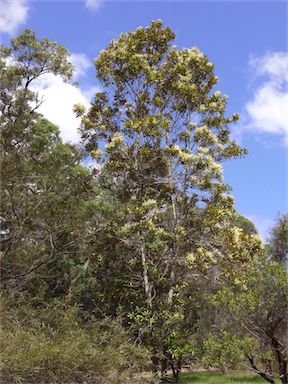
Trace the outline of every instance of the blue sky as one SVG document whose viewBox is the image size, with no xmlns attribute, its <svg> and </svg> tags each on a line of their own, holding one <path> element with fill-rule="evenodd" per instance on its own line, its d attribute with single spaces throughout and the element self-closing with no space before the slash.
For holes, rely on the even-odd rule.
<svg viewBox="0 0 288 384">
<path fill-rule="evenodd" d="M 233 137 L 249 150 L 249 155 L 242 159 L 228 161 L 224 166 L 225 181 L 232 186 L 237 210 L 255 223 L 261 235 L 265 237 L 278 213 L 287 212 L 288 201 L 287 174 L 288 162 L 287 154 L 288 140 L 288 99 L 287 86 L 288 82 L 287 23 L 287 3 L 283 1 L 171 1 L 108 1 L 90 0 L 58 1 L 0 0 L 0 41 L 5 44 L 10 38 L 26 27 L 33 29 L 41 37 L 46 36 L 64 45 L 72 54 L 72 61 L 77 69 L 75 77 L 81 85 L 76 89 L 51 76 L 46 78 L 35 88 L 47 98 L 42 111 L 46 116 L 59 125 L 64 139 L 76 142 L 79 138 L 77 131 L 77 122 L 71 111 L 72 104 L 82 102 L 88 106 L 90 97 L 99 89 L 92 62 L 100 50 L 105 48 L 112 38 L 116 38 L 122 32 L 132 30 L 140 26 L 147 26 L 151 20 L 161 19 L 175 31 L 177 48 L 196 46 L 215 64 L 215 71 L 219 79 L 218 89 L 229 96 L 228 103 L 228 113 L 239 112 L 241 117 L 240 122 L 233 129 Z"/>
</svg>

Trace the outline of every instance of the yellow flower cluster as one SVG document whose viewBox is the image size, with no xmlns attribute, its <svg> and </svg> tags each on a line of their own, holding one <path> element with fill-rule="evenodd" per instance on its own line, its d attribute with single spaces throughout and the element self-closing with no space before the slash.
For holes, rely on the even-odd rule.
<svg viewBox="0 0 288 384">
<path fill-rule="evenodd" d="M 194 156 L 193 154 L 190 154 L 180 149 L 178 145 L 172 145 L 168 147 L 167 150 L 171 155 L 178 157 L 178 158 L 182 164 L 185 164 L 190 163 Z"/>
<path fill-rule="evenodd" d="M 112 136 L 111 140 L 105 147 L 107 151 L 112 150 L 116 147 L 122 145 L 123 143 L 123 139 L 122 135 L 118 132 Z"/>
<path fill-rule="evenodd" d="M 186 255 L 185 258 L 188 265 L 188 268 L 192 268 L 196 264 L 201 267 L 206 268 L 213 263 L 214 265 L 218 262 L 212 252 L 202 247 L 198 247 L 194 252 L 191 252 Z"/>
<path fill-rule="evenodd" d="M 143 202 L 145 203 L 142 204 L 142 208 L 146 211 L 147 211 L 152 208 L 153 208 L 157 205 L 157 201 L 154 199 L 149 199 Z"/>
<path fill-rule="evenodd" d="M 186 164 L 192 161 L 193 157 L 193 155 L 191 154 L 186 153 L 182 151 L 180 153 L 179 151 L 178 157 L 180 161 L 182 164 Z"/>
<path fill-rule="evenodd" d="M 102 151 L 99 149 L 95 150 L 93 150 L 90 152 L 90 156 L 93 158 L 100 158 L 102 155 Z"/>
<path fill-rule="evenodd" d="M 206 126 L 199 126 L 201 127 L 196 127 L 195 130 L 194 138 L 196 142 L 200 141 L 201 140 L 206 140 L 210 142 L 208 143 L 215 144 L 218 142 L 218 139 L 216 135 L 214 135 L 212 131 Z"/>
</svg>

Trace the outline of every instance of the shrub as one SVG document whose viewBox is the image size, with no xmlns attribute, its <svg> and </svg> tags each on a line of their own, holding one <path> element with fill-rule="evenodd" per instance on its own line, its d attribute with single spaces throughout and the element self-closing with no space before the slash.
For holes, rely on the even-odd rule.
<svg viewBox="0 0 288 384">
<path fill-rule="evenodd" d="M 86 381 L 102 384 L 125 382 L 129 383 L 135 373 L 148 366 L 148 355 L 145 349 L 140 346 L 133 344 L 119 323 L 108 318 L 103 320 L 95 319 L 84 324 L 78 317 L 78 307 L 65 308 L 61 302 L 54 302 L 41 308 L 33 308 L 29 306 L 22 306 L 18 308 L 8 308 L 4 306 L 2 313 L 2 327 L 0 336 L 1 348 L 1 374 L 3 383 L 76 383 Z"/>
<path fill-rule="evenodd" d="M 245 353 L 247 349 L 251 349 L 254 341 L 250 338 L 246 337 L 246 338 L 239 339 L 236 337 L 225 331 L 221 331 L 221 333 L 217 335 L 209 334 L 207 338 L 204 342 L 203 349 L 204 354 L 202 358 L 202 364 L 206 367 L 220 368 L 224 372 L 227 370 L 233 370 L 243 368 L 243 362 L 245 362 Z"/>
</svg>

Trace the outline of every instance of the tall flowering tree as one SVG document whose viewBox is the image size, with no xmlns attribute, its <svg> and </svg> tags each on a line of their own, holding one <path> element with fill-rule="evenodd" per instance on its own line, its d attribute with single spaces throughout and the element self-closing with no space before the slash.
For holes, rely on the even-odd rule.
<svg viewBox="0 0 288 384">
<path fill-rule="evenodd" d="M 122 208 L 113 239 L 118 238 L 125 255 L 123 261 L 131 271 L 131 280 L 125 284 L 138 293 L 138 302 L 131 304 L 130 319 L 134 325 L 139 325 L 139 333 L 150 348 L 155 369 L 160 363 L 164 372 L 170 363 L 177 378 L 180 365 L 180 357 L 190 348 L 184 340 L 175 342 L 175 336 L 185 322 L 184 305 L 190 279 L 202 277 L 209 279 L 223 273 L 232 275 L 236 264 L 241 265 L 260 244 L 256 236 L 249 237 L 229 224 L 234 215 L 233 198 L 229 192 L 230 188 L 223 181 L 221 164 L 224 160 L 238 157 L 247 152 L 231 140 L 229 126 L 238 120 L 238 115 L 226 116 L 226 96 L 214 89 L 218 79 L 214 72 L 214 66 L 198 48 L 187 48 L 180 50 L 172 43 L 175 38 L 174 32 L 169 28 L 164 27 L 161 21 L 154 21 L 146 28 L 139 27 L 136 31 L 121 34 L 118 40 L 113 40 L 99 55 L 95 62 L 97 75 L 105 91 L 96 94 L 89 111 L 85 112 L 81 106 L 75 106 L 75 111 L 82 116 L 82 135 L 87 150 L 102 166 L 102 178 L 108 173 L 113 181 L 110 187 L 115 191 Z M 250 246 L 241 254 L 244 248 L 248 238 Z M 227 241 L 231 241 L 232 247 L 228 248 Z"/>
</svg>

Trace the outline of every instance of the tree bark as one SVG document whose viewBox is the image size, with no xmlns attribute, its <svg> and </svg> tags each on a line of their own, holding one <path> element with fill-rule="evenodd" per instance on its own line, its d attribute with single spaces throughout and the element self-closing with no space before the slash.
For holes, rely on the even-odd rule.
<svg viewBox="0 0 288 384">
<path fill-rule="evenodd" d="M 246 355 L 247 359 L 248 359 L 250 364 L 254 371 L 262 377 L 267 381 L 272 384 L 275 384 L 275 380 L 273 376 L 268 374 L 264 372 L 259 370 L 255 364 L 254 359 L 253 357 Z"/>
<path fill-rule="evenodd" d="M 148 272 L 147 263 L 147 259 L 145 247 L 145 239 L 143 234 L 141 234 L 141 257 L 143 272 L 143 278 L 144 288 L 146 296 L 146 301 L 148 309 L 152 310 L 152 301 L 151 286 L 149 283 Z"/>
<path fill-rule="evenodd" d="M 171 201 L 172 201 L 173 222 L 173 230 L 175 238 L 175 242 L 173 246 L 172 253 L 172 259 L 170 262 L 171 264 L 170 269 L 171 267 L 170 274 L 170 279 L 171 287 L 168 293 L 167 301 L 168 305 L 171 305 L 173 300 L 174 286 L 175 286 L 176 278 L 174 269 L 175 267 L 175 262 L 177 259 L 179 255 L 178 245 L 177 230 L 177 216 L 175 204 L 172 197 Z"/>
<path fill-rule="evenodd" d="M 175 383 L 179 383 L 179 375 L 181 370 L 182 364 L 182 359 L 180 358 L 178 358 L 175 363 L 175 360 L 174 362 L 172 361 L 170 365 L 171 365 L 172 370 L 173 374 L 173 382 Z"/>
<path fill-rule="evenodd" d="M 269 332 L 266 332 L 267 336 L 270 338 L 272 346 L 274 350 L 278 363 L 279 371 L 279 375 L 280 379 L 283 384 L 288 384 L 287 364 L 287 360 L 282 352 L 282 347 L 278 340 Z"/>
<path fill-rule="evenodd" d="M 157 357 L 155 352 L 154 352 L 151 357 L 152 365 L 152 372 L 153 374 L 157 374 L 159 371 L 159 358 Z"/>
</svg>

